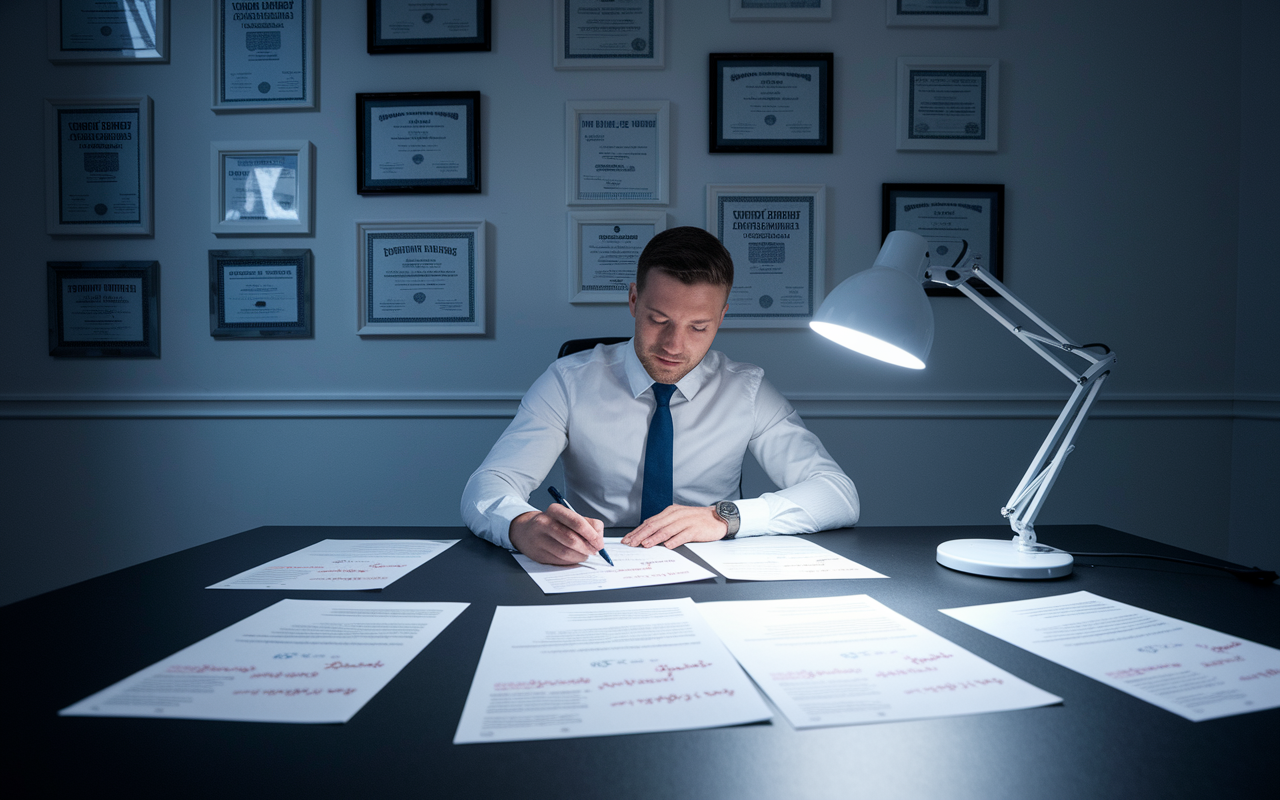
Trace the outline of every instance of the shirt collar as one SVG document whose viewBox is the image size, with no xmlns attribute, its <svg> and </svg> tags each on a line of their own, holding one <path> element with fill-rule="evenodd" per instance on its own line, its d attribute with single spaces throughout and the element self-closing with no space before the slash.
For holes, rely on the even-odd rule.
<svg viewBox="0 0 1280 800">
<path fill-rule="evenodd" d="M 692 399 L 707 381 L 714 370 L 713 364 L 718 356 L 717 351 L 709 350 L 700 363 L 676 383 L 677 390 L 687 401 Z M 624 367 L 631 392 L 637 398 L 652 386 L 655 382 L 641 363 L 635 351 L 634 338 L 625 345 Z"/>
</svg>

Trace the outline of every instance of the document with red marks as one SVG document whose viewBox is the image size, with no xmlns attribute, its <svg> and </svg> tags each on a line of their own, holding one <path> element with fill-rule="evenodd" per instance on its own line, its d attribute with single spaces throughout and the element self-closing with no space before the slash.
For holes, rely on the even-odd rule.
<svg viewBox="0 0 1280 800">
<path fill-rule="evenodd" d="M 63 716 L 148 717 L 303 723 L 345 723 L 465 609 L 468 603 L 293 600 L 285 599 L 190 646 L 59 712 Z"/>
<path fill-rule="evenodd" d="M 621 537 L 605 537 L 605 546 L 615 565 L 610 567 L 598 554 L 575 566 L 566 567 L 541 564 L 520 553 L 513 553 L 514 557 L 546 594 L 602 590 L 676 583 L 716 578 L 714 574 L 677 552 L 660 545 L 650 548 L 631 547 L 621 544 Z"/>
<path fill-rule="evenodd" d="M 1060 703 L 1060 699 L 997 667 L 863 594 L 841 597 L 699 603 L 697 607 L 728 648 L 795 728 L 807 728 L 953 716 L 1023 709 Z"/>
<path fill-rule="evenodd" d="M 1199 721 L 1280 707 L 1280 650 L 1082 591 L 1050 597 L 941 610 L 962 622 L 1191 721 Z"/>
<path fill-rule="evenodd" d="M 377 590 L 389 585 L 455 544 L 459 540 L 348 540 L 326 539 L 206 587 L 210 589 L 278 589 L 301 590 Z"/>
<path fill-rule="evenodd" d="M 497 608 L 454 739 L 454 744 L 569 738 L 717 727 L 767 720 L 772 716 L 754 686 L 699 614 L 690 598 L 671 600 Z"/>
</svg>

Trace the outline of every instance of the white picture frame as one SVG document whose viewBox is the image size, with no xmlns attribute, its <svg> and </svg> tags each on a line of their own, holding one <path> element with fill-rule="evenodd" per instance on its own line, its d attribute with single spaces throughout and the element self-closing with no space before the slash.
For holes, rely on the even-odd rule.
<svg viewBox="0 0 1280 800">
<path fill-rule="evenodd" d="M 213 107 L 214 112 L 286 109 L 308 109 L 316 107 L 316 0 L 294 0 L 294 9 L 253 12 L 253 18 L 236 19 L 240 13 L 232 6 L 233 0 L 212 0 L 213 58 Z M 282 29 L 259 29 L 259 14 L 281 15 Z M 242 51 L 266 54 L 252 60 L 242 55 Z"/>
<path fill-rule="evenodd" d="M 886 0 L 886 25 L 890 27 L 999 27 L 1000 0 L 923 0 Z"/>
<path fill-rule="evenodd" d="M 314 147 L 309 140 L 254 140 L 248 141 L 210 141 L 210 198 L 211 232 L 219 236 L 294 234 L 313 234 L 313 179 Z M 228 188 L 233 182 L 232 172 L 246 172 L 243 189 Z M 246 204 L 241 215 L 236 213 L 229 206 L 241 202 Z M 271 191 L 271 198 L 264 197 L 266 191 Z M 289 184 L 291 167 L 294 174 Z"/>
<path fill-rule="evenodd" d="M 644 247 L 652 237 L 667 228 L 667 212 L 640 209 L 574 210 L 568 211 L 568 232 L 569 302 L 575 304 L 627 303 L 629 288 L 635 277 L 635 263 Z M 623 275 L 628 269 L 622 266 L 623 261 L 630 263 L 630 276 Z"/>
<path fill-rule="evenodd" d="M 825 296 L 825 184 L 713 184 L 707 186 L 707 230 L 720 239 L 734 260 L 734 282 L 722 328 L 764 328 L 807 327 Z"/>
<path fill-rule="evenodd" d="M 774 0 L 729 0 L 729 18 L 733 21 L 824 21 L 832 19 L 832 7 L 834 0 L 808 0 L 802 5 Z"/>
<path fill-rule="evenodd" d="M 566 101 L 566 203 L 570 205 L 666 205 L 669 201 L 670 102 L 665 100 L 647 101 Z M 584 155 L 589 164 L 584 168 Z"/>
<path fill-rule="evenodd" d="M 558 70 L 587 69 L 662 69 L 665 65 L 665 0 L 618 0 L 608 9 L 616 15 L 610 24 L 618 31 L 608 36 L 585 36 L 584 23 L 578 12 L 591 4 L 591 0 L 553 0 L 553 67 Z M 631 16 L 619 17 L 620 13 L 633 12 Z"/>
<path fill-rule="evenodd" d="M 899 57 L 897 64 L 897 134 L 896 145 L 898 150 L 972 151 L 997 151 L 999 144 L 998 128 L 999 110 L 999 60 L 990 58 L 949 57 Z M 941 95 L 931 99 L 931 92 L 936 91 Z"/>
<path fill-rule="evenodd" d="M 167 63 L 169 59 L 169 0 L 123 0 L 120 8 L 104 10 L 92 0 L 46 0 L 47 22 L 47 60 L 56 63 L 80 63 L 111 62 L 134 63 Z"/>
<path fill-rule="evenodd" d="M 486 330 L 486 220 L 452 222 L 357 222 L 357 335 L 365 336 L 485 334 Z M 415 276 L 414 270 L 422 270 L 422 276 Z"/>
<path fill-rule="evenodd" d="M 154 235 L 152 101 L 149 96 L 116 98 L 53 98 L 45 100 L 46 233 L 53 235 Z"/>
</svg>

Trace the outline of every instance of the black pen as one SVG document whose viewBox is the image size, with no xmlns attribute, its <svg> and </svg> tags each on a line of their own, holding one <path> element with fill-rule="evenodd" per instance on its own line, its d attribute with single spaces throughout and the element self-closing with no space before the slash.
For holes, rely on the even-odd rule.
<svg viewBox="0 0 1280 800">
<path fill-rule="evenodd" d="M 575 513 L 577 513 L 563 496 L 559 492 L 554 486 L 549 486 L 548 490 L 554 501 L 559 503 Z M 607 551 L 602 548 L 599 553 L 610 566 L 615 566 Z"/>
</svg>

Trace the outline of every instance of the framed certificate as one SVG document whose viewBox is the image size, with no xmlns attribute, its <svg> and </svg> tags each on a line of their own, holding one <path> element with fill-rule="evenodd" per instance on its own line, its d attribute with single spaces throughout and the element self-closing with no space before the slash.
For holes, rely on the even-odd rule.
<svg viewBox="0 0 1280 800">
<path fill-rule="evenodd" d="M 393 223 L 357 222 L 359 304 L 357 334 L 362 335 L 480 334 L 486 333 L 486 296 L 485 221 L 469 222 Z"/>
<path fill-rule="evenodd" d="M 669 101 L 567 101 L 566 106 L 566 192 L 568 204 L 667 204 L 669 193 Z"/>
<path fill-rule="evenodd" d="M 998 59 L 905 57 L 898 59 L 897 150 L 933 150 L 996 151 L 998 147 L 998 131 L 999 63 Z"/>
<path fill-rule="evenodd" d="M 712 53 L 710 57 L 709 152 L 717 153 L 833 153 L 833 53 Z"/>
<path fill-rule="evenodd" d="M 140 62 L 167 63 L 169 38 L 169 0 L 47 0 L 47 48 L 49 61 L 56 62 Z"/>
<path fill-rule="evenodd" d="M 312 252 L 304 249 L 294 250 L 261 249 L 257 250 L 209 250 L 210 314 L 210 335 L 216 338 L 310 338 L 313 334 L 313 313 Z"/>
<path fill-rule="evenodd" d="M 216 141 L 210 143 L 211 169 L 211 230 L 215 235 L 312 234 L 312 179 L 313 145 L 307 140 L 280 141 Z"/>
<path fill-rule="evenodd" d="M 664 67 L 664 0 L 554 0 L 554 69 L 660 69 Z"/>
<path fill-rule="evenodd" d="M 241 109 L 315 108 L 315 27 L 315 0 L 213 0 L 214 51 L 213 110 L 218 111 Z"/>
<path fill-rule="evenodd" d="M 154 261 L 93 261 L 89 262 L 47 262 L 48 325 L 49 353 L 56 357 L 160 357 L 159 296 L 159 263 Z"/>
<path fill-rule="evenodd" d="M 367 52 L 371 54 L 473 51 L 491 51 L 491 0 L 367 0 Z"/>
<path fill-rule="evenodd" d="M 152 182 L 151 98 L 145 96 L 128 98 L 72 99 L 47 99 L 45 105 L 46 153 L 46 211 L 47 233 L 58 235 L 151 235 L 153 231 Z"/>
<path fill-rule="evenodd" d="M 362 194 L 413 193 L 468 193 L 481 192 L 480 124 L 480 93 L 475 91 L 356 94 L 357 150 L 357 193 Z"/>
<path fill-rule="evenodd" d="M 709 185 L 707 191 L 707 227 L 725 246 L 734 261 L 734 282 L 723 327 L 805 327 L 825 295 L 825 185 Z"/>
<path fill-rule="evenodd" d="M 886 0 L 888 26 L 968 27 L 996 27 L 999 23 L 999 10 L 1000 0 Z"/>
<path fill-rule="evenodd" d="M 831 20 L 833 0 L 729 0 L 729 16 L 731 20 L 763 20 L 770 21 L 793 20 Z"/>
<path fill-rule="evenodd" d="M 882 184 L 882 240 L 895 230 L 908 230 L 923 236 L 929 243 L 930 265 L 945 268 L 952 265 L 959 256 L 965 243 L 978 264 L 1003 283 L 1004 184 Z M 926 294 L 937 296 L 961 296 L 960 292 L 954 288 L 925 283 Z M 984 283 L 974 280 L 972 285 L 987 296 L 996 296 L 996 292 Z"/>
<path fill-rule="evenodd" d="M 568 215 L 569 273 L 569 299 L 571 303 L 627 303 L 630 283 L 634 282 L 639 255 L 654 235 L 666 229 L 666 212 L 660 211 L 613 209 L 614 210 L 570 211 Z"/>
</svg>

